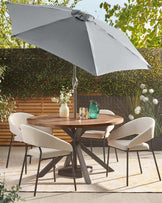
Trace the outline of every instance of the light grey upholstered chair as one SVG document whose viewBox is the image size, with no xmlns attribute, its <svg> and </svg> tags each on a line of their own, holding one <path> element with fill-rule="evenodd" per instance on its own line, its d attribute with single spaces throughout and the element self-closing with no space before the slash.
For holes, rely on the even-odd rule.
<svg viewBox="0 0 162 203">
<path fill-rule="evenodd" d="M 131 121 L 127 123 L 115 130 L 111 133 L 107 140 L 108 142 L 108 150 L 107 165 L 108 168 L 109 164 L 109 155 L 110 147 L 112 147 L 126 152 L 127 156 L 126 167 L 126 185 L 128 186 L 129 165 L 129 152 L 136 151 L 139 164 L 140 171 L 142 174 L 142 169 L 139 155 L 139 151 L 147 151 L 150 149 L 152 152 L 154 160 L 158 175 L 160 182 L 161 178 L 156 159 L 153 149 L 152 144 L 152 140 L 154 137 L 155 120 L 153 118 L 147 117 L 142 117 Z M 129 140 L 125 140 L 121 139 L 129 136 L 132 135 L 136 135 L 133 139 Z M 151 141 L 151 150 L 149 144 L 145 143 L 149 141 Z M 107 169 L 106 175 L 108 176 L 108 171 Z"/>
<path fill-rule="evenodd" d="M 18 142 L 22 143 L 23 142 L 22 137 L 22 135 L 20 127 L 21 124 L 27 124 L 27 118 L 29 118 L 33 116 L 32 114 L 21 112 L 18 112 L 11 114 L 8 119 L 9 127 L 11 134 L 10 144 L 7 158 L 6 167 L 7 169 L 8 167 L 10 155 L 12 144 L 14 142 Z M 52 130 L 52 128 L 48 127 L 33 126 L 35 127 L 51 134 L 53 133 Z M 31 159 L 30 157 L 30 161 L 31 163 Z M 14 137 L 14 141 L 13 139 Z"/>
<path fill-rule="evenodd" d="M 101 139 L 102 141 L 103 152 L 103 156 L 104 162 L 106 162 L 105 159 L 106 155 L 105 157 L 105 150 L 106 140 L 108 137 L 110 133 L 114 128 L 114 125 L 110 125 L 112 126 L 108 126 L 105 131 L 95 130 L 89 130 L 85 132 L 82 136 L 82 138 L 87 138 L 91 140 L 91 152 L 92 150 L 92 140 L 97 139 Z M 101 109 L 99 113 L 102 114 L 106 114 L 115 115 L 112 111 L 105 109 Z M 117 151 L 115 148 L 116 160 L 118 161 Z"/>
<path fill-rule="evenodd" d="M 21 182 L 24 168 L 25 164 L 26 156 L 29 155 L 36 158 L 39 158 L 38 167 L 37 172 L 35 185 L 34 196 L 36 196 L 37 186 L 39 174 L 40 166 L 41 161 L 49 159 L 53 159 L 57 157 L 61 157 L 68 156 L 70 155 L 72 164 L 73 175 L 75 191 L 76 191 L 76 187 L 75 174 L 74 164 L 72 156 L 73 149 L 71 145 L 71 144 L 68 143 L 52 135 L 41 130 L 35 128 L 31 126 L 22 124 L 24 125 L 21 125 L 21 128 L 23 140 L 24 143 L 28 144 L 35 146 L 31 149 L 28 150 L 27 147 L 26 147 L 24 159 L 21 172 L 19 183 L 19 187 L 21 184 Z M 54 167 L 54 182 L 55 180 L 55 165 Z"/>
</svg>

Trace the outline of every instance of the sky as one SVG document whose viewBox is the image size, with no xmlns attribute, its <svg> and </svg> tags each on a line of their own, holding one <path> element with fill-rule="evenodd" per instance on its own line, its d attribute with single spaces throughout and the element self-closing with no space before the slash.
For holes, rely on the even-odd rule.
<svg viewBox="0 0 162 203">
<path fill-rule="evenodd" d="M 88 13 L 92 15 L 96 18 L 101 20 L 104 21 L 105 17 L 105 11 L 102 7 L 102 10 L 99 6 L 101 2 L 105 2 L 105 1 L 110 4 L 112 5 L 117 4 L 121 5 L 121 6 L 125 3 L 123 2 L 127 2 L 127 0 L 106 0 L 108 1 L 104 0 L 83 0 L 78 3 L 77 4 L 75 8 L 76 9 L 78 9 Z"/>
</svg>

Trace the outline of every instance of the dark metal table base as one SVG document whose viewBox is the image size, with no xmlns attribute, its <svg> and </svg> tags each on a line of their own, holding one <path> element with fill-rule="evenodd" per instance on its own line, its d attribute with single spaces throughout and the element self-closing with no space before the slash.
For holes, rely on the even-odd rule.
<svg viewBox="0 0 162 203">
<path fill-rule="evenodd" d="M 91 181 L 88 172 L 87 168 L 82 152 L 82 150 L 87 154 L 94 160 L 100 164 L 100 165 L 106 169 L 107 169 L 107 165 L 98 157 L 93 153 L 85 147 L 83 143 L 81 143 L 80 138 L 81 140 L 81 136 L 85 131 L 85 129 L 79 128 L 75 129 L 75 128 L 70 129 L 64 128 L 62 129 L 73 139 L 71 145 L 72 143 L 73 148 L 74 164 L 76 169 L 77 163 L 77 159 L 78 159 L 80 166 L 80 170 L 79 168 L 77 174 L 79 177 L 81 173 L 82 174 L 84 178 L 86 184 L 91 184 Z M 44 175 L 53 167 L 53 165 L 57 163 L 61 158 L 58 158 L 57 160 L 56 158 L 54 162 L 53 160 L 40 172 L 39 177 L 45 176 Z M 66 160 L 65 168 L 60 170 L 59 173 L 60 176 L 61 174 L 64 176 L 66 174 L 70 176 L 70 172 L 71 172 L 70 168 L 67 168 L 68 162 L 70 162 Z M 111 172 L 114 170 L 109 167 L 108 171 Z"/>
<path fill-rule="evenodd" d="M 59 169 L 58 171 L 58 175 L 69 177 L 73 177 L 72 166 L 70 166 L 72 165 L 68 166 L 64 168 Z M 75 177 L 78 178 L 82 178 L 82 173 L 80 165 L 79 167 L 78 165 L 75 169 Z"/>
<path fill-rule="evenodd" d="M 58 170 L 58 175 L 64 176 L 67 177 L 73 177 L 73 175 L 72 166 L 70 165 L 69 165 L 65 166 L 65 167 Z M 82 173 L 81 168 L 78 164 L 77 167 L 75 169 L 75 177 L 78 178 L 82 178 L 83 177 Z M 91 172 L 93 171 L 93 167 L 91 166 L 86 166 L 88 171 Z"/>
</svg>

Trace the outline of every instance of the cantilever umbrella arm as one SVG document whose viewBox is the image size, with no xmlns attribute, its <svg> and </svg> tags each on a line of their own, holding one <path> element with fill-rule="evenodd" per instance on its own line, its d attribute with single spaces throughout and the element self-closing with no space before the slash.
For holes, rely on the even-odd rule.
<svg viewBox="0 0 162 203">
<path fill-rule="evenodd" d="M 76 119 L 77 107 L 77 93 L 78 81 L 76 75 L 76 67 L 77 66 L 73 65 L 73 74 L 72 85 L 74 92 L 74 119 Z"/>
</svg>

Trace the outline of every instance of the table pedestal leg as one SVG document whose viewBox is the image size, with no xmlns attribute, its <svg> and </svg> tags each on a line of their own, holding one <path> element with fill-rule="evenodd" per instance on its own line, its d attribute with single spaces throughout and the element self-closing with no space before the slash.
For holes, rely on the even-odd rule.
<svg viewBox="0 0 162 203">
<path fill-rule="evenodd" d="M 56 158 L 50 162 L 49 162 L 47 166 L 42 169 L 39 174 L 39 177 L 42 177 L 52 169 L 54 165 L 58 163 L 63 157 L 58 157 Z"/>
<path fill-rule="evenodd" d="M 79 128 L 77 129 L 70 129 L 72 130 L 67 129 L 63 129 L 73 140 L 71 144 L 72 144 L 73 148 L 74 163 L 76 172 L 76 177 L 81 178 L 83 176 L 87 184 L 91 184 L 91 181 L 88 173 L 86 164 L 85 163 L 84 157 L 83 157 L 80 145 L 79 146 L 81 136 L 84 132 L 83 129 Z M 66 167 L 62 169 L 59 169 L 59 170 L 58 174 L 64 176 L 72 176 L 72 171 L 71 166 L 67 166 L 69 163 L 68 159 L 66 159 Z M 77 165 L 77 158 L 78 158 L 80 166 Z"/>
<path fill-rule="evenodd" d="M 91 182 L 88 172 L 86 164 L 82 153 L 80 145 L 78 145 L 76 149 L 77 149 L 77 153 L 81 168 L 84 179 L 87 184 L 91 184 Z"/>
<path fill-rule="evenodd" d="M 86 183 L 87 184 L 91 184 L 91 182 L 88 172 L 86 164 L 82 153 L 81 148 L 79 144 L 78 143 L 75 147 L 75 155 L 77 155 L 80 165 L 78 166 L 76 162 L 75 163 L 75 172 L 76 178 L 81 178 L 83 176 Z M 72 177 L 72 166 L 66 166 L 65 168 L 59 169 L 58 174 L 59 175 L 63 176 Z"/>
<path fill-rule="evenodd" d="M 107 169 L 107 163 L 106 165 L 104 161 L 103 161 L 97 156 L 93 153 L 81 143 L 80 144 L 80 145 L 83 151 L 87 154 L 94 160 L 100 164 L 100 165 L 106 169 Z M 109 167 L 108 171 L 111 172 L 115 171 L 113 169 Z"/>
<path fill-rule="evenodd" d="M 64 164 L 64 167 L 68 167 L 70 164 L 71 160 L 70 156 L 67 156 Z"/>
</svg>

